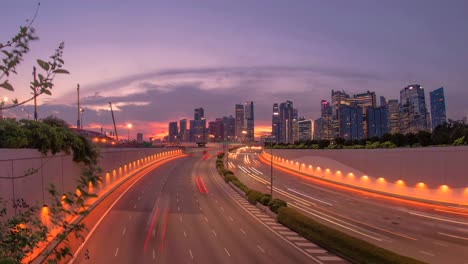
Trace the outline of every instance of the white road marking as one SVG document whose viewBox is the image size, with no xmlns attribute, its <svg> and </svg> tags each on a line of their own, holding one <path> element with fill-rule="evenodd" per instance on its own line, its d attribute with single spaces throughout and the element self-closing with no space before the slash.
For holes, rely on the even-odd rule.
<svg viewBox="0 0 468 264">
<path fill-rule="evenodd" d="M 136 203 L 133 208 L 136 209 Z"/>
<path fill-rule="evenodd" d="M 301 192 L 297 191 L 293 189 L 288 188 L 286 189 L 292 192 L 308 198 L 319 202 L 325 204 L 332 206 L 332 204 L 316 198 L 312 197 Z"/>
<path fill-rule="evenodd" d="M 216 232 L 214 231 L 216 230 L 212 230 L 212 234 L 213 232 L 214 236 L 217 236 Z"/>
<path fill-rule="evenodd" d="M 449 247 L 447 246 L 449 245 L 445 244 L 438 242 L 433 242 L 434 244 L 446 247 Z"/>
<path fill-rule="evenodd" d="M 428 252 L 422 251 L 417 251 L 420 253 L 425 254 L 431 256 L 436 256 L 433 254 Z"/>
<path fill-rule="evenodd" d="M 231 256 L 229 252 L 225 247 L 224 249 L 226 253 L 229 257 Z"/>
<path fill-rule="evenodd" d="M 155 259 L 156 255 L 155 256 L 155 252 L 154 248 L 152 252 L 153 254 L 153 259 Z"/>
<path fill-rule="evenodd" d="M 208 220 L 206 216 L 204 216 L 205 221 L 208 222 Z"/>
<path fill-rule="evenodd" d="M 118 254 L 119 250 L 119 248 L 117 248 L 115 254 L 115 258 Z"/>
<path fill-rule="evenodd" d="M 132 215 L 130 215 L 129 218 L 130 221 L 132 219 Z"/>
<path fill-rule="evenodd" d="M 182 216 L 179 216 L 179 219 L 181 223 L 182 221 Z"/>
<path fill-rule="evenodd" d="M 180 206 L 178 206 L 178 211 L 180 211 Z"/>
<path fill-rule="evenodd" d="M 309 252 L 307 253 L 316 254 L 323 254 L 327 252 L 326 250 L 320 249 L 305 249 L 305 251 Z"/>
<path fill-rule="evenodd" d="M 234 221 L 234 219 L 230 216 L 228 216 L 228 217 L 230 221 Z"/>
<path fill-rule="evenodd" d="M 126 232 L 126 228 L 124 228 L 122 232 L 122 236 L 124 236 Z"/>
<path fill-rule="evenodd" d="M 468 222 L 463 222 L 451 220 L 437 217 L 435 217 L 427 215 L 414 212 L 407 212 L 410 214 L 419 216 L 433 219 L 447 222 L 455 223 L 464 225 L 468 225 Z"/>
<path fill-rule="evenodd" d="M 186 237 L 187 239 L 187 235 L 185 231 L 182 233 L 184 233 L 184 237 Z"/>
<path fill-rule="evenodd" d="M 189 249 L 189 253 L 191 257 L 191 259 L 194 259 L 194 257 L 192 253 L 191 249 Z"/>
<path fill-rule="evenodd" d="M 246 233 L 241 227 L 240 230 L 245 236 L 246 234 Z"/>
<path fill-rule="evenodd" d="M 257 245 L 258 248 L 264 253 L 265 253 L 264 249 L 259 245 Z"/>
<path fill-rule="evenodd" d="M 468 241 L 468 238 L 464 237 L 457 236 L 445 233 L 439 232 L 438 233 L 438 234 L 450 237 L 457 238 L 459 239 L 466 240 Z"/>
</svg>

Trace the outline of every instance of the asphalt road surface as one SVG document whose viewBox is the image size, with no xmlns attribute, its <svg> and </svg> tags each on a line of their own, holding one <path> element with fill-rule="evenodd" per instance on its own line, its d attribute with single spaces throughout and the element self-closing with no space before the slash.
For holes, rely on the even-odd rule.
<svg viewBox="0 0 468 264">
<path fill-rule="evenodd" d="M 128 190 L 103 219 L 86 241 L 82 249 L 74 258 L 74 263 L 342 263 L 343 261 L 288 231 L 247 203 L 224 182 L 215 172 L 214 156 L 208 157 L 200 153 L 189 157 L 184 157 L 160 166 L 139 180 L 132 188 Z"/>
<path fill-rule="evenodd" d="M 337 229 L 382 247 L 429 263 L 458 264 L 468 264 L 468 208 L 464 207 L 435 205 L 406 201 L 402 199 L 384 197 L 380 195 L 362 191 L 358 191 L 328 183 L 282 169 L 274 166 L 273 177 L 273 196 L 288 200 L 288 205 L 296 208 L 316 220 Z M 237 177 L 249 187 L 268 193 L 270 192 L 270 166 L 269 162 L 252 153 L 234 153 L 229 155 L 229 168 L 235 172 Z"/>
</svg>

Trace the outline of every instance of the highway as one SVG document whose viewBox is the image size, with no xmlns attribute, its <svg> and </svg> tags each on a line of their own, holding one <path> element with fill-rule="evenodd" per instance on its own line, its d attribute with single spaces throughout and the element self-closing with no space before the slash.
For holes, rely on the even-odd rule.
<svg viewBox="0 0 468 264">
<path fill-rule="evenodd" d="M 103 217 L 99 225 L 93 228 L 82 248 L 75 256 L 72 263 L 344 263 L 344 261 L 309 242 L 283 227 L 255 207 L 249 204 L 228 186 L 215 171 L 215 155 L 207 156 L 200 153 L 192 156 L 181 158 L 162 165 L 144 176 L 127 191 Z"/>
<path fill-rule="evenodd" d="M 315 179 L 274 166 L 273 175 L 273 196 L 281 198 L 288 201 L 288 205 L 296 208 L 317 221 L 392 251 L 430 263 L 439 263 L 464 264 L 468 263 L 468 208 L 419 203 L 351 189 Z M 254 153 L 245 153 L 241 152 L 229 154 L 229 168 L 235 172 L 236 176 L 248 186 L 266 193 L 270 193 L 270 163 Z"/>
</svg>

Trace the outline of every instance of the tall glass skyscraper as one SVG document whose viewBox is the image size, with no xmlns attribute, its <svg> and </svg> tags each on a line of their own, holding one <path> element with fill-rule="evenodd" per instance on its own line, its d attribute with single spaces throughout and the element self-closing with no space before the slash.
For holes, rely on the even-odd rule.
<svg viewBox="0 0 468 264">
<path fill-rule="evenodd" d="M 246 141 L 253 142 L 254 140 L 254 105 L 253 101 L 249 101 L 245 103 L 244 111 L 245 123 L 245 129 L 247 133 L 246 133 L 245 137 Z"/>
<path fill-rule="evenodd" d="M 431 113 L 432 129 L 433 131 L 437 126 L 442 124 L 446 122 L 446 110 L 445 103 L 444 88 L 442 87 L 430 92 Z"/>
<path fill-rule="evenodd" d="M 388 133 L 388 126 L 387 111 L 386 107 L 369 107 L 365 110 L 367 110 L 367 126 L 368 138 L 375 137 L 381 137 L 385 134 Z"/>
<path fill-rule="evenodd" d="M 237 141 L 241 141 L 243 138 L 242 132 L 244 129 L 244 106 L 241 104 L 236 104 L 235 107 L 235 136 Z"/>
<path fill-rule="evenodd" d="M 279 108 L 278 103 L 274 103 L 273 105 L 272 124 L 272 137 L 274 137 L 273 141 L 275 142 L 279 142 L 280 136 L 280 123 Z"/>
<path fill-rule="evenodd" d="M 407 86 L 400 91 L 400 108 L 399 112 L 400 120 L 400 133 L 406 134 L 407 133 L 416 133 L 420 131 L 428 131 L 428 114 L 425 99 L 424 91 L 423 87 L 417 84 Z"/>
</svg>

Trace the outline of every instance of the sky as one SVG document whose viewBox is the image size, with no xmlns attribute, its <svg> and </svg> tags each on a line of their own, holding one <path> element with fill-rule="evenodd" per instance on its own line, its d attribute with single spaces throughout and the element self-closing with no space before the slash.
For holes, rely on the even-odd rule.
<svg viewBox="0 0 468 264">
<path fill-rule="evenodd" d="M 42 96 L 39 100 L 39 118 L 54 114 L 72 124 L 77 124 L 76 85 L 80 84 L 84 129 L 110 131 L 112 122 L 108 101 L 113 103 L 117 126 L 121 134 L 126 134 L 126 123 L 133 123 L 131 138 L 138 132 L 144 133 L 144 138 L 161 137 L 168 132 L 168 122 L 193 117 L 193 109 L 203 107 L 208 121 L 224 116 L 234 115 L 234 104 L 254 100 L 255 110 L 255 126 L 257 136 L 271 131 L 272 104 L 292 100 L 300 115 L 310 120 L 320 117 L 320 99 L 331 100 L 331 90 L 344 90 L 350 94 L 372 91 L 389 99 L 399 99 L 399 91 L 409 84 L 420 84 L 425 88 L 427 105 L 430 91 L 443 86 L 445 90 L 448 118 L 459 119 L 468 116 L 468 26 L 468 1 L 458 0 L 445 1 L 419 0 L 404 1 L 340 0 L 323 1 L 311 0 L 278 1 L 274 0 L 230 1 L 209 0 L 203 1 L 162 1 L 82 0 L 78 1 L 42 0 L 33 25 L 40 39 L 31 44 L 31 49 L 18 69 L 18 74 L 8 80 L 15 86 L 15 92 L 0 91 L 0 95 L 20 99 L 28 97 L 32 68 L 37 58 L 48 59 L 60 42 L 65 41 L 64 66 L 72 74 L 57 76 L 52 96 Z M 9 23 L 0 23 L 0 43 L 8 40 L 34 15 L 38 1 L 28 0 L 2 0 L 2 20 Z M 32 115 L 32 106 L 27 106 L 25 112 L 18 108 L 6 112 L 7 116 L 25 118 Z"/>
</svg>

